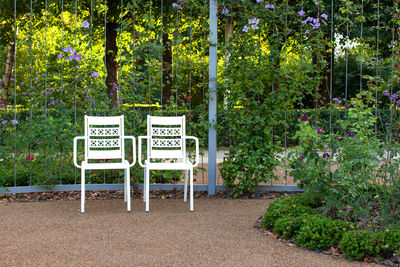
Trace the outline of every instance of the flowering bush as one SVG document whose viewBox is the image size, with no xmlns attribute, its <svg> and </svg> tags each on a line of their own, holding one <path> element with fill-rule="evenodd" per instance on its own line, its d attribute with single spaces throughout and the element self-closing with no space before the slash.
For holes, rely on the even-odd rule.
<svg viewBox="0 0 400 267">
<path fill-rule="evenodd" d="M 375 133 L 376 118 L 373 111 L 370 92 L 365 92 L 357 99 L 352 99 L 348 107 L 346 117 L 338 119 L 335 124 L 337 130 L 330 132 L 312 127 L 309 121 L 299 120 L 300 130 L 295 134 L 300 144 L 294 153 L 290 154 L 292 170 L 291 174 L 301 187 L 305 188 L 306 194 L 313 195 L 318 194 L 323 200 L 323 209 L 332 216 L 358 221 L 367 228 L 380 229 L 389 225 L 393 227 L 400 227 L 398 223 L 398 189 L 400 184 L 399 161 L 395 158 L 398 152 L 398 143 L 393 143 L 389 150 L 385 144 L 385 140 L 380 139 Z M 337 100 L 335 105 L 341 101 Z"/>
<path fill-rule="evenodd" d="M 226 64 L 223 70 L 220 92 L 224 101 L 223 110 L 229 119 L 226 126 L 230 131 L 227 137 L 230 141 L 229 154 L 227 158 L 222 164 L 222 174 L 225 185 L 234 186 L 232 193 L 236 196 L 252 190 L 260 183 L 271 181 L 277 178 L 274 173 L 275 168 L 281 164 L 279 153 L 283 150 L 281 140 L 282 129 L 286 128 L 285 119 L 281 115 L 287 110 L 293 109 L 305 94 L 315 91 L 321 81 L 320 74 L 326 64 L 325 60 L 321 60 L 318 67 L 313 66 L 307 58 L 322 52 L 321 26 L 309 27 L 313 34 L 303 40 L 303 44 L 291 42 L 288 37 L 295 38 L 303 38 L 301 23 L 304 10 L 298 14 L 301 4 L 287 6 L 284 2 L 274 1 L 270 2 L 258 1 L 222 1 L 223 8 L 221 12 L 222 16 L 235 20 L 235 25 L 232 39 L 225 43 L 226 59 Z M 283 58 L 289 45 L 294 49 L 304 49 L 304 58 Z M 235 109 L 238 104 L 243 108 Z M 291 21 L 286 28 L 286 21 Z M 300 72 L 299 65 L 303 66 Z M 316 19 L 315 24 L 320 23 Z"/>
</svg>

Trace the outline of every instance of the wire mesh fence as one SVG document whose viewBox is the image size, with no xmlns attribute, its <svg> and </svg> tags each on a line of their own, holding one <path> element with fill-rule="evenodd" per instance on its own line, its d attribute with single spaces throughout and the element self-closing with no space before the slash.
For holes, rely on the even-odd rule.
<svg viewBox="0 0 400 267">
<path fill-rule="evenodd" d="M 2 74 L 0 122 L 0 187 L 79 184 L 79 175 L 72 163 L 72 139 L 83 132 L 83 115 L 125 115 L 126 133 L 137 136 L 146 134 L 146 114 L 171 116 L 186 115 L 188 120 L 188 134 L 200 137 L 203 154 L 195 179 L 196 184 L 208 184 L 208 148 L 208 64 L 209 34 L 208 1 L 97 1 L 80 2 L 76 0 L 67 2 L 42 1 L 36 5 L 31 1 L 5 1 L 2 7 L 14 11 L 0 29 L 0 70 Z M 282 159 L 295 151 L 298 144 L 296 136 L 301 116 L 307 116 L 313 128 L 336 134 L 340 129 L 339 120 L 346 119 L 352 98 L 369 89 L 373 94 L 371 101 L 377 121 L 374 126 L 376 136 L 386 142 L 388 149 L 399 139 L 398 56 L 398 5 L 396 1 L 360 1 L 352 5 L 350 1 L 288 1 L 267 3 L 263 1 L 235 3 L 231 1 L 220 1 L 218 8 L 218 26 L 219 46 L 217 137 L 217 185 L 225 185 L 221 165 L 231 149 L 241 143 L 249 142 L 254 136 L 237 137 L 234 133 L 241 130 L 231 126 L 232 114 L 247 110 L 249 117 L 261 117 L 265 120 L 273 120 L 269 134 L 279 149 L 275 152 L 283 164 L 275 169 L 278 180 L 267 177 L 267 184 L 296 185 Z M 123 175 L 115 171 L 92 171 L 89 176 L 89 184 L 120 184 Z M 256 96 L 251 92 L 244 96 L 235 92 L 234 85 L 239 84 L 241 76 L 232 76 L 230 73 L 248 72 L 246 83 L 263 88 L 265 94 Z M 271 108 L 271 118 L 255 108 L 274 96 L 287 97 L 291 105 Z M 167 174 L 155 173 L 153 182 L 180 184 L 180 172 L 168 172 Z M 240 69 L 232 55 L 243 47 L 242 57 L 251 60 L 255 69 Z M 131 176 L 136 184 L 141 183 L 143 175 L 141 168 L 133 167 Z M 246 99 L 257 101 L 256 106 L 246 106 Z M 342 100 L 346 105 L 335 105 Z"/>
</svg>

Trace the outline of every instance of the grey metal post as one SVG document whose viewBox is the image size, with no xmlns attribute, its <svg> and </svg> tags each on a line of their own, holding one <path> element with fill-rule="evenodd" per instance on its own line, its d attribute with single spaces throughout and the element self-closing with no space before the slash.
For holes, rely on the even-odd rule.
<svg viewBox="0 0 400 267">
<path fill-rule="evenodd" d="M 218 0 L 210 0 L 209 27 L 209 122 L 210 124 L 208 140 L 208 194 L 215 195 L 216 189 L 216 146 L 217 148 L 216 139 L 216 130 L 215 126 L 217 119 L 217 12 Z"/>
</svg>

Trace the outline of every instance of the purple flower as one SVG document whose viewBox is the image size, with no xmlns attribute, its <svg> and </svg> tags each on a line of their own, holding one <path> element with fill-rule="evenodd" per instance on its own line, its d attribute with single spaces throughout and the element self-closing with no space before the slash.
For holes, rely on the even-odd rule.
<svg viewBox="0 0 400 267">
<path fill-rule="evenodd" d="M 256 0 L 257 4 L 258 3 L 264 2 L 264 0 Z"/>
<path fill-rule="evenodd" d="M 400 137 L 400 133 L 399 132 L 398 137 Z"/>
<path fill-rule="evenodd" d="M 393 101 L 395 101 L 398 97 L 398 95 L 396 94 L 392 94 L 391 98 L 389 98 Z"/>
<path fill-rule="evenodd" d="M 17 125 L 19 123 L 17 122 L 19 121 L 15 120 L 10 121 L 13 123 L 11 124 Z"/>
<path fill-rule="evenodd" d="M 255 30 L 260 28 L 255 24 L 251 25 L 251 27 Z"/>
<path fill-rule="evenodd" d="M 267 4 L 266 3 L 265 8 L 270 9 L 274 9 L 275 8 L 274 4 Z"/>
<path fill-rule="evenodd" d="M 348 133 L 348 136 L 352 137 L 356 134 L 354 133 L 356 132 L 352 131 Z"/>
<path fill-rule="evenodd" d="M 68 52 L 72 53 L 72 48 L 70 47 L 66 47 L 61 50 L 64 52 Z"/>
<path fill-rule="evenodd" d="M 317 127 L 317 133 L 320 134 L 321 134 L 323 129 L 319 127 L 318 129 Z"/>
<path fill-rule="evenodd" d="M 88 21 L 87 22 L 86 20 L 82 22 L 82 27 L 87 28 L 89 28 L 90 25 Z"/>
<path fill-rule="evenodd" d="M 337 98 L 336 98 L 331 99 L 335 102 L 338 102 L 336 103 L 341 104 L 342 101 Z"/>
<path fill-rule="evenodd" d="M 74 54 L 74 59 L 77 61 L 81 61 L 82 57 L 82 54 L 76 54 L 75 56 Z"/>
<path fill-rule="evenodd" d="M 314 20 L 313 18 L 313 24 L 311 24 L 313 30 L 314 29 L 318 29 L 321 24 L 320 25 L 319 18 L 315 18 Z"/>
<path fill-rule="evenodd" d="M 226 7 L 224 6 L 221 12 L 224 16 L 225 15 L 229 13 L 231 11 Z"/>
<path fill-rule="evenodd" d="M 400 100 L 397 100 L 396 104 L 399 105 L 400 105 Z"/>
<path fill-rule="evenodd" d="M 386 97 L 387 96 L 389 95 L 389 91 L 388 90 L 384 90 L 383 93 Z"/>
<path fill-rule="evenodd" d="M 57 55 L 57 59 L 61 59 L 63 57 L 63 53 L 61 53 Z"/>
<path fill-rule="evenodd" d="M 86 93 L 90 92 L 89 91 L 89 88 L 87 88 L 83 91 Z"/>
<path fill-rule="evenodd" d="M 242 31 L 247 32 L 248 32 L 249 28 L 247 25 L 243 27 Z"/>
<path fill-rule="evenodd" d="M 304 16 L 305 14 L 304 10 L 299 10 L 301 11 L 297 12 L 299 16 Z"/>
<path fill-rule="evenodd" d="M 97 71 L 95 71 L 90 75 L 95 78 L 99 77 L 99 75 Z"/>
<path fill-rule="evenodd" d="M 323 158 L 329 158 L 330 156 L 330 154 L 326 152 L 326 153 L 323 154 Z"/>
<path fill-rule="evenodd" d="M 20 82 L 22 83 L 19 85 L 23 86 L 24 84 L 24 82 Z"/>
<path fill-rule="evenodd" d="M 3 125 L 4 125 L 9 121 L 5 120 L 1 122 Z"/>
<path fill-rule="evenodd" d="M 309 30 L 307 30 L 306 29 L 305 34 L 309 34 Z"/>
<path fill-rule="evenodd" d="M 310 119 L 306 116 L 304 114 L 301 118 L 302 121 L 307 121 Z"/>
<path fill-rule="evenodd" d="M 26 95 L 26 92 L 23 92 L 20 94 L 25 95 Z"/>
<path fill-rule="evenodd" d="M 15 81 L 15 79 L 14 78 L 10 78 L 9 81 Z"/>
<path fill-rule="evenodd" d="M 258 25 L 259 21 L 259 19 L 257 18 L 252 18 L 254 19 L 249 19 L 248 22 L 248 24 L 253 24 Z"/>
<path fill-rule="evenodd" d="M 326 145 L 324 145 L 324 147 L 327 151 L 329 147 Z"/>
<path fill-rule="evenodd" d="M 322 16 L 321 17 L 325 19 L 326 21 L 328 19 L 328 15 L 324 13 L 320 15 Z"/>
<path fill-rule="evenodd" d="M 75 56 L 73 55 L 69 55 L 68 59 L 70 60 L 68 61 L 71 61 L 75 59 Z"/>
<path fill-rule="evenodd" d="M 173 2 L 172 6 L 178 9 L 182 9 L 182 6 L 180 4 L 174 3 Z"/>
</svg>

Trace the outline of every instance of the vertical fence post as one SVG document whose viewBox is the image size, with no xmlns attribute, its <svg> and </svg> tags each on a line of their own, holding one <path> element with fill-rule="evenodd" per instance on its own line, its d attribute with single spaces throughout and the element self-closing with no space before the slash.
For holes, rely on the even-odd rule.
<svg viewBox="0 0 400 267">
<path fill-rule="evenodd" d="M 217 10 L 218 0 L 210 0 L 209 23 L 209 121 L 210 125 L 208 137 L 208 194 L 214 195 L 216 190 L 216 130 L 215 126 L 217 118 Z"/>
</svg>

